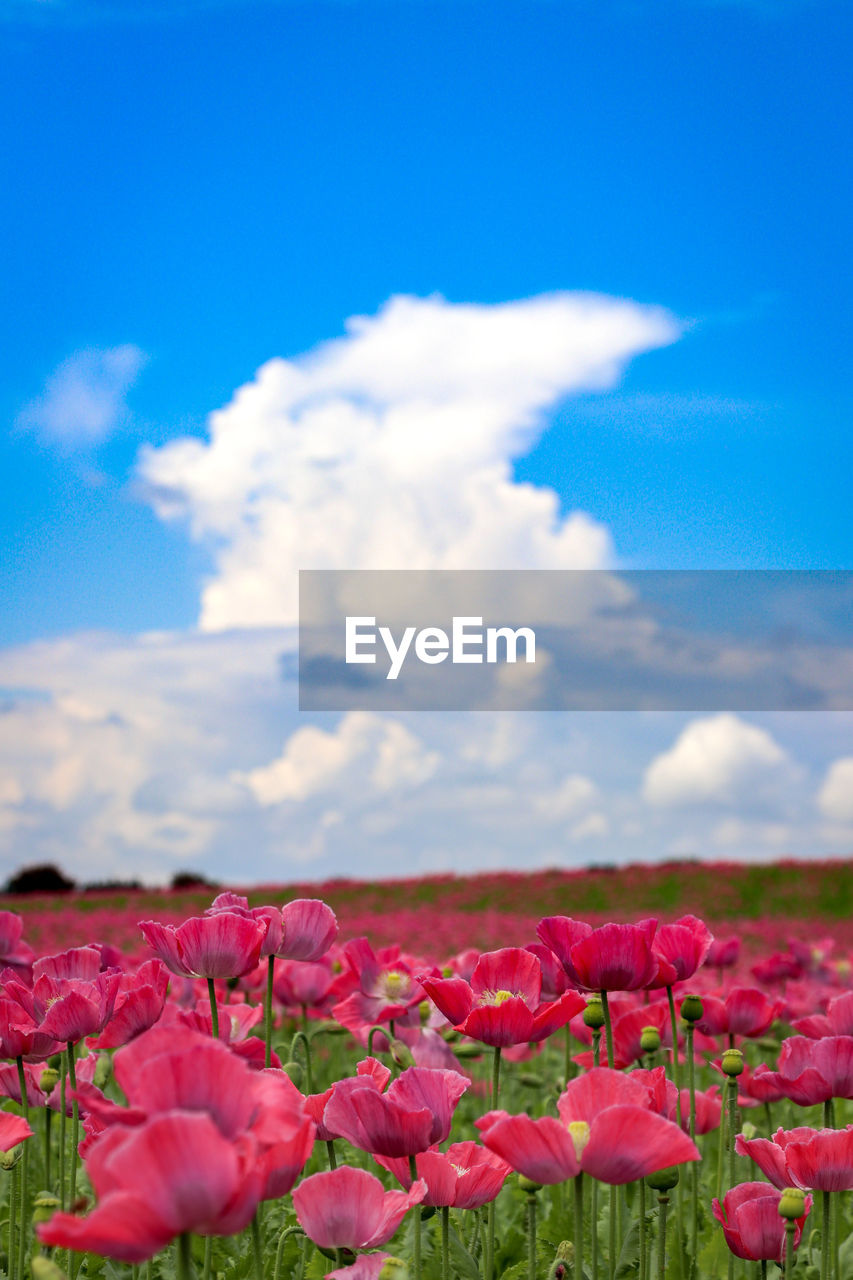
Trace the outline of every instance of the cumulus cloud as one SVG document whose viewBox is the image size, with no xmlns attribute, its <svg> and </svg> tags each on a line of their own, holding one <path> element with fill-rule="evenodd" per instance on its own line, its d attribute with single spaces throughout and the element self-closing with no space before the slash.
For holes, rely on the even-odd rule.
<svg viewBox="0 0 853 1280">
<path fill-rule="evenodd" d="M 126 344 L 112 348 L 83 350 L 72 355 L 62 362 L 50 376 L 41 395 L 26 405 L 18 416 L 18 426 L 35 432 L 45 443 L 57 445 L 69 450 L 101 443 L 127 420 L 126 395 L 148 358 L 137 346 Z"/>
<path fill-rule="evenodd" d="M 683 730 L 672 747 L 654 758 L 644 773 L 643 796 L 651 805 L 667 807 L 710 804 L 733 805 L 753 795 L 789 763 L 786 753 L 766 730 L 745 722 L 735 715 L 725 713 L 691 721 Z"/>
<path fill-rule="evenodd" d="M 662 309 L 596 295 L 554 294 L 495 306 L 453 305 L 440 298 L 393 297 L 376 316 L 348 320 L 345 335 L 292 360 L 270 360 L 224 409 L 210 415 L 209 440 L 181 439 L 141 452 L 139 478 L 160 517 L 187 519 L 193 537 L 212 547 L 216 571 L 202 593 L 200 624 L 206 630 L 291 624 L 297 617 L 297 570 L 312 568 L 582 568 L 607 566 L 614 558 L 608 530 L 582 511 L 563 513 L 553 490 L 513 482 L 512 460 L 528 450 L 545 426 L 545 413 L 569 394 L 612 387 L 631 357 L 677 339 L 678 323 Z"/>
<path fill-rule="evenodd" d="M 838 759 L 829 768 L 817 797 L 819 809 L 826 818 L 835 823 L 853 825 L 853 756 Z"/>
</svg>

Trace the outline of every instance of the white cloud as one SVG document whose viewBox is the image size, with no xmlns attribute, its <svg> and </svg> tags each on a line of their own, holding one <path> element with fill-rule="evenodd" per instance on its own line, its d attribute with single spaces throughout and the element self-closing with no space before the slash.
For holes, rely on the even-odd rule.
<svg viewBox="0 0 853 1280">
<path fill-rule="evenodd" d="M 336 728 L 330 732 L 312 725 L 297 729 L 287 741 L 281 755 L 269 765 L 234 777 L 246 785 L 261 806 L 303 801 L 320 793 L 349 790 L 364 797 L 365 791 L 383 794 L 424 783 L 434 772 L 439 762 L 439 753 L 426 750 L 421 742 L 399 721 L 364 712 L 352 712 L 343 717 Z"/>
<path fill-rule="evenodd" d="M 643 796 L 650 804 L 664 807 L 712 803 L 733 805 L 753 795 L 789 763 L 785 752 L 767 731 L 727 713 L 692 721 L 683 730 L 672 747 L 652 760 L 644 775 Z"/>
<path fill-rule="evenodd" d="M 24 407 L 17 419 L 19 427 L 32 430 L 45 442 L 72 449 L 101 443 L 127 420 L 126 394 L 148 358 L 137 346 L 126 344 L 113 348 L 84 350 L 67 357 L 49 377 L 42 394 Z"/>
<path fill-rule="evenodd" d="M 853 825 L 853 756 L 838 759 L 829 768 L 818 794 L 817 801 L 821 813 L 833 823 Z"/>
<path fill-rule="evenodd" d="M 224 409 L 210 415 L 209 442 L 184 438 L 141 452 L 138 473 L 159 515 L 188 519 L 193 537 L 212 546 L 216 571 L 203 592 L 200 625 L 206 629 L 289 624 L 297 618 L 297 570 L 309 568 L 602 568 L 613 561 L 609 531 L 583 512 L 562 513 L 554 491 L 513 482 L 512 460 L 525 452 L 544 428 L 544 413 L 569 394 L 612 387 L 631 356 L 675 341 L 680 331 L 674 319 L 661 309 L 596 295 L 554 294 L 496 306 L 452 305 L 439 298 L 393 297 L 376 316 L 350 319 L 344 337 L 322 344 L 296 360 L 270 360 Z"/>
</svg>

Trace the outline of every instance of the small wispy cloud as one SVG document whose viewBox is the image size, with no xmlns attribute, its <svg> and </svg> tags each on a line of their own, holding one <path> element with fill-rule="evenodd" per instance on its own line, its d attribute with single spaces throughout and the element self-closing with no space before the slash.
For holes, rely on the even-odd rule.
<svg viewBox="0 0 853 1280">
<path fill-rule="evenodd" d="M 18 429 L 33 431 L 44 443 L 61 446 L 68 451 L 102 443 L 128 420 L 126 396 L 147 360 L 146 354 L 135 345 L 125 344 L 113 348 L 84 350 L 74 353 L 61 363 L 48 378 L 42 393 L 23 408 L 17 418 Z"/>
</svg>

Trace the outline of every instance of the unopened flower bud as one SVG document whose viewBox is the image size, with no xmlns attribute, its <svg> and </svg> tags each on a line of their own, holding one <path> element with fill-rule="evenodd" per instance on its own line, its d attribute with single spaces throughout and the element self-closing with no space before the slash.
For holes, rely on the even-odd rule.
<svg viewBox="0 0 853 1280">
<path fill-rule="evenodd" d="M 526 1087 L 540 1090 L 544 1088 L 544 1082 L 541 1076 L 533 1072 L 521 1072 L 517 1077 L 518 1081 Z"/>
<path fill-rule="evenodd" d="M 791 1187 L 783 1189 L 778 1208 L 779 1215 L 787 1219 L 796 1219 L 802 1217 L 805 1212 L 805 1194 L 803 1190 Z"/>
<path fill-rule="evenodd" d="M 409 1280 L 409 1270 L 405 1261 L 401 1258 L 392 1256 L 386 1259 L 379 1273 L 378 1280 Z"/>
<path fill-rule="evenodd" d="M 291 1080 L 296 1087 L 300 1089 L 304 1076 L 304 1071 L 302 1066 L 298 1061 L 291 1060 L 282 1063 L 282 1070 Z"/>
<path fill-rule="evenodd" d="M 453 1051 L 457 1058 L 462 1059 L 470 1059 L 482 1057 L 483 1052 L 483 1046 L 474 1042 L 462 1042 L 453 1046 Z"/>
<path fill-rule="evenodd" d="M 741 1127 L 741 1136 L 747 1141 L 751 1140 L 757 1136 L 758 1131 L 755 1125 L 749 1121 L 744 1121 Z"/>
<path fill-rule="evenodd" d="M 409 1047 L 401 1039 L 393 1038 L 390 1043 L 390 1050 L 391 1056 L 395 1064 L 402 1069 L 408 1068 L 415 1065 L 415 1059 Z"/>
<path fill-rule="evenodd" d="M 519 1188 L 529 1194 L 534 1194 L 543 1188 L 541 1184 L 537 1183 L 523 1175 L 518 1174 L 518 1182 Z"/>
<path fill-rule="evenodd" d="M 677 1166 L 673 1166 L 658 1171 L 649 1175 L 646 1180 L 650 1187 L 660 1192 L 665 1192 L 671 1190 L 678 1184 L 679 1178 L 679 1170 Z"/>
<path fill-rule="evenodd" d="M 728 1049 L 723 1052 L 721 1062 L 723 1072 L 728 1076 L 733 1078 L 739 1076 L 744 1071 L 744 1061 L 742 1051 L 737 1049 Z"/>
<path fill-rule="evenodd" d="M 34 1225 L 48 1221 L 61 1206 L 58 1198 L 47 1192 L 41 1192 L 36 1197 L 34 1201 L 33 1208 L 32 1221 Z"/>
<path fill-rule="evenodd" d="M 112 1074 L 112 1059 L 108 1053 L 103 1053 L 98 1058 L 93 1076 L 93 1082 L 96 1087 L 103 1090 L 111 1078 Z"/>
<path fill-rule="evenodd" d="M 600 996 L 596 995 L 592 995 L 588 997 L 586 1008 L 583 1014 L 583 1020 L 586 1026 L 594 1030 L 601 1029 L 605 1024 L 605 1020 L 602 1002 Z"/>
<path fill-rule="evenodd" d="M 42 1253 L 33 1257 L 30 1263 L 32 1280 L 67 1280 L 67 1274 L 56 1263 Z"/>
<path fill-rule="evenodd" d="M 703 1004 L 701 998 L 695 994 L 688 994 L 684 998 L 681 1004 L 680 1011 L 680 1015 L 683 1020 L 689 1024 L 693 1024 L 699 1021 L 703 1014 Z"/>
<path fill-rule="evenodd" d="M 0 1154 L 0 1168 L 7 1171 L 11 1170 L 14 1168 L 22 1154 L 22 1146 L 19 1144 Z"/>
<path fill-rule="evenodd" d="M 59 1071 L 52 1067 L 45 1067 L 39 1079 L 39 1087 L 43 1093 L 50 1094 L 59 1081 L 60 1075 Z"/>
<path fill-rule="evenodd" d="M 658 1028 L 650 1025 L 643 1028 L 641 1032 L 640 1045 L 644 1054 L 654 1053 L 658 1051 L 661 1045 L 661 1036 Z"/>
</svg>

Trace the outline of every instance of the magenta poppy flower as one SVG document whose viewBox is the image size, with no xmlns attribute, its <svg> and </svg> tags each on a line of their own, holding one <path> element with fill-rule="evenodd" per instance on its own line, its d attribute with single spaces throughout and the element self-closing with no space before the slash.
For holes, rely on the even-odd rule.
<svg viewBox="0 0 853 1280">
<path fill-rule="evenodd" d="M 797 1033 L 813 1039 L 819 1039 L 826 1036 L 853 1036 L 853 991 L 848 991 L 830 1000 L 825 1014 L 813 1014 L 794 1020 L 792 1024 Z"/>
<path fill-rule="evenodd" d="M 725 1035 L 746 1038 L 759 1038 L 766 1033 L 783 1010 L 782 1002 L 770 1000 L 763 992 L 756 988 L 736 987 L 731 990 L 724 1000 L 713 996 L 702 995 L 703 1015 L 696 1025 L 698 1030 L 710 1036 Z"/>
<path fill-rule="evenodd" d="M 146 961 L 134 972 L 121 975 L 113 1013 L 105 1029 L 100 1036 L 88 1042 L 91 1049 L 99 1050 L 119 1047 L 147 1030 L 157 1022 L 163 1013 L 169 981 L 167 970 L 158 958 Z"/>
<path fill-rule="evenodd" d="M 331 990 L 335 976 L 328 960 L 315 962 L 285 960 L 276 965 L 274 979 L 274 996 L 286 1011 L 297 1014 L 304 1008 L 310 1016 L 320 1017 L 327 1016 L 331 1006 Z"/>
<path fill-rule="evenodd" d="M 658 929 L 654 945 L 655 949 L 663 958 L 674 976 L 666 985 L 686 980 L 693 976 L 704 963 L 714 937 L 703 921 L 693 915 L 686 915 L 673 923 L 661 925 Z"/>
<path fill-rule="evenodd" d="M 385 1251 L 360 1254 L 352 1265 L 339 1268 L 325 1274 L 324 1280 L 379 1280 L 382 1270 L 387 1259 L 392 1256 Z"/>
<path fill-rule="evenodd" d="M 457 1072 L 411 1067 L 406 1070 L 383 1092 L 383 1075 L 372 1071 L 335 1083 L 323 1114 L 323 1124 L 326 1130 L 373 1154 L 395 1157 L 413 1155 L 448 1138 L 455 1108 L 471 1082 Z M 377 1063 L 380 1073 L 386 1070 Z"/>
<path fill-rule="evenodd" d="M 654 950 L 654 938 L 658 922 L 652 918 L 636 925 L 609 923 L 596 929 L 585 923 L 561 915 L 542 919 L 537 927 L 537 933 L 541 941 L 550 948 L 561 962 L 570 981 L 582 991 L 627 991 L 646 987 L 656 980 L 661 963 Z"/>
<path fill-rule="evenodd" d="M 35 957 L 32 948 L 22 940 L 23 926 L 23 919 L 14 912 L 2 910 L 0 914 L 0 969 L 7 967 L 25 978 L 29 974 Z"/>
<path fill-rule="evenodd" d="M 418 980 L 445 1018 L 461 1033 L 490 1046 L 507 1047 L 522 1043 L 541 1041 L 567 1022 L 586 1005 L 583 997 L 577 991 L 566 991 L 554 1001 L 541 1002 L 541 966 L 538 957 L 525 949 L 505 948 L 481 955 L 473 971 L 470 984 L 460 977 L 445 979 L 420 974 Z"/>
<path fill-rule="evenodd" d="M 296 899 L 280 909 L 273 906 L 250 908 L 247 898 L 229 891 L 217 896 L 204 915 L 233 914 L 267 923 L 267 932 L 259 954 L 264 958 L 273 955 L 282 958 L 315 962 L 327 952 L 335 940 L 338 930 L 335 914 L 324 901 L 312 899 Z"/>
<path fill-rule="evenodd" d="M 422 1204 L 427 1207 L 453 1207 L 461 1209 L 474 1209 L 494 1200 L 500 1191 L 507 1175 L 511 1172 L 511 1165 L 493 1152 L 473 1141 L 450 1144 L 445 1153 L 433 1148 L 415 1156 L 417 1176 L 426 1183 L 427 1191 Z M 377 1163 L 389 1170 L 406 1191 L 411 1187 L 412 1177 L 408 1160 L 376 1156 Z"/>
<path fill-rule="evenodd" d="M 6 1152 L 27 1138 L 33 1136 L 33 1132 L 28 1122 L 22 1117 L 4 1112 L 0 1112 L 0 1150 Z"/>
<path fill-rule="evenodd" d="M 151 1258 L 175 1237 L 188 1231 L 203 1235 L 231 1235 L 245 1228 L 256 1210 L 262 1186 L 253 1139 L 244 1135 L 233 1142 L 225 1138 L 208 1115 L 175 1111 L 151 1118 L 138 1127 L 114 1126 L 91 1146 L 85 1165 L 99 1203 L 86 1218 L 60 1212 L 36 1229 L 42 1243 L 134 1263 Z"/>
<path fill-rule="evenodd" d="M 769 1260 L 784 1264 L 786 1241 L 786 1225 L 777 1208 L 783 1192 L 762 1182 L 750 1182 L 738 1185 L 727 1192 L 721 1205 L 718 1199 L 714 1198 L 712 1208 L 715 1217 L 722 1225 L 726 1241 L 732 1253 L 737 1257 L 749 1260 Z M 807 1196 L 805 1204 L 805 1212 L 796 1222 L 793 1245 L 795 1250 L 799 1245 L 804 1224 L 812 1204 L 812 1196 Z"/>
<path fill-rule="evenodd" d="M 778 1129 L 771 1139 L 758 1138 L 747 1139 L 741 1134 L 737 1136 L 735 1146 L 736 1152 L 753 1160 L 775 1188 L 781 1189 L 798 1185 L 789 1170 L 786 1159 L 788 1144 L 807 1141 L 816 1131 L 808 1127 L 802 1126 L 789 1130 Z"/>
<path fill-rule="evenodd" d="M 209 916 L 190 918 L 179 926 L 164 925 L 153 921 L 140 922 L 139 926 L 146 940 L 171 972 L 184 977 L 200 977 L 208 979 L 226 979 L 239 977 L 257 966 L 262 946 L 267 933 L 267 921 L 238 915 L 230 911 L 222 911 Z"/>
<path fill-rule="evenodd" d="M 27 1062 L 42 1061 L 63 1049 L 65 1044 L 59 1044 L 53 1036 L 42 1031 L 37 1017 L 33 1017 L 28 1008 L 34 1008 L 28 989 L 21 984 L 21 991 L 26 992 L 27 1008 L 17 1000 L 9 997 L 19 988 L 17 982 L 11 982 L 6 985 L 5 995 L 0 997 L 0 1057 L 15 1059 L 21 1057 Z"/>
<path fill-rule="evenodd" d="M 737 936 L 731 936 L 724 938 L 713 938 L 705 960 L 708 966 L 720 969 L 733 967 L 739 959 L 741 947 L 741 939 Z"/>
<path fill-rule="evenodd" d="M 825 1102 L 833 1098 L 853 1098 L 853 1036 L 826 1037 L 818 1040 L 797 1036 L 788 1038 L 783 1042 L 779 1056 L 777 1071 L 756 1070 L 754 1079 L 764 1080 L 800 1106 L 808 1106 Z"/>
<path fill-rule="evenodd" d="M 531 1180 L 545 1185 L 561 1182 L 584 1172 L 604 1183 L 620 1186 L 661 1169 L 701 1158 L 695 1144 L 673 1123 L 649 1109 L 650 1093 L 644 1085 L 610 1068 L 596 1068 L 570 1082 L 558 1101 L 559 1119 L 547 1116 L 535 1120 L 527 1115 L 492 1114 L 483 1131 L 483 1143 Z"/>
<path fill-rule="evenodd" d="M 86 1036 L 96 1034 L 103 1029 L 112 1014 L 121 976 L 119 969 L 104 971 L 96 970 L 92 978 L 53 976 L 77 968 L 86 971 L 92 956 L 87 956 L 79 966 L 69 963 L 67 958 L 73 954 L 69 952 L 37 961 L 34 967 L 34 984 L 32 990 L 15 981 L 6 984 L 6 994 L 19 1004 L 27 1015 L 9 1029 L 29 1032 L 35 1023 L 43 1035 L 63 1044 L 76 1043 Z M 79 952 L 95 951 L 94 948 L 80 948 Z"/>
<path fill-rule="evenodd" d="M 332 1016 L 364 1044 L 371 1026 L 402 1018 L 413 1005 L 419 1004 L 426 998 L 423 988 L 414 978 L 410 964 L 401 956 L 399 947 L 383 948 L 376 954 L 366 937 L 348 941 L 343 950 L 350 970 L 337 978 L 334 989 L 343 996 L 332 1008 Z"/>
<path fill-rule="evenodd" d="M 330 1249 L 344 1248 L 356 1251 L 384 1244 L 394 1235 L 407 1211 L 422 1202 L 427 1187 L 422 1180 L 416 1181 L 409 1191 L 385 1191 L 379 1179 L 366 1171 L 342 1165 L 333 1171 L 317 1173 L 303 1180 L 293 1191 L 292 1198 L 298 1220 L 310 1239 L 321 1248 Z"/>
</svg>

